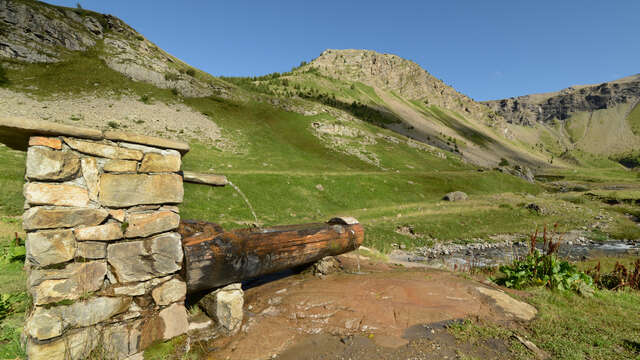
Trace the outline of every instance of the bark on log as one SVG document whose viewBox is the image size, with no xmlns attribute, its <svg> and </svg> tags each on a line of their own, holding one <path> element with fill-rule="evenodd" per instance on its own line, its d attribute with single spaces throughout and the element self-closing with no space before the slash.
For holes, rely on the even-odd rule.
<svg viewBox="0 0 640 360">
<path fill-rule="evenodd" d="M 182 221 L 179 231 L 183 237 L 183 245 L 185 256 L 185 262 L 183 268 L 183 276 L 186 280 L 188 293 L 194 293 L 211 289 L 314 262 L 326 256 L 333 256 L 357 249 L 361 245 L 364 238 L 364 228 L 352 218 L 335 218 L 326 223 L 315 223 L 309 224 L 233 230 L 225 231 L 217 224 L 202 222 Z"/>
</svg>

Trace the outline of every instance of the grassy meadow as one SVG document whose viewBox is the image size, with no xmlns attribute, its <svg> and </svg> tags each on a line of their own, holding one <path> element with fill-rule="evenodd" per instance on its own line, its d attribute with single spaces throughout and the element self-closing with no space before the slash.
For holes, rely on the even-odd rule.
<svg viewBox="0 0 640 360">
<path fill-rule="evenodd" d="M 598 239 L 640 239 L 640 228 L 631 216 L 640 217 L 638 205 L 639 175 L 606 158 L 574 152 L 568 167 L 546 169 L 543 175 L 566 184 L 570 191 L 560 193 L 551 181 L 531 183 L 491 169 L 481 169 L 462 160 L 459 155 L 419 144 L 386 129 L 374 125 L 375 121 L 346 120 L 330 111 L 306 116 L 272 105 L 273 100 L 304 90 L 306 105 L 334 103 L 335 98 L 368 104 L 349 113 L 386 119 L 376 106 L 384 105 L 383 100 L 367 85 L 328 78 L 313 72 L 297 72 L 256 82 L 228 79 L 230 84 L 197 71 L 196 76 L 231 87 L 237 97 L 230 99 L 214 96 L 202 98 L 183 98 L 174 91 L 131 80 L 109 68 L 98 58 L 101 48 L 99 44 L 88 52 L 67 54 L 63 62 L 52 64 L 26 64 L 9 61 L 2 62 L 8 80 L 1 86 L 42 99 L 88 94 L 102 96 L 136 95 L 144 102 L 182 103 L 207 116 L 220 127 L 229 147 L 218 147 L 189 138 L 192 149 L 183 159 L 183 170 L 226 175 L 246 196 L 255 210 L 258 226 L 266 226 L 325 221 L 338 215 L 355 216 L 365 227 L 365 245 L 387 254 L 394 244 L 403 244 L 408 249 L 440 243 L 466 243 L 491 240 L 495 234 L 529 234 L 537 227 L 558 223 L 561 230 L 590 229 L 602 213 L 611 219 L 607 225 L 593 230 Z M 559 358 L 610 359 L 616 352 L 637 358 L 640 327 L 629 315 L 637 312 L 640 296 L 636 293 L 601 291 L 590 299 L 535 288 L 523 297 L 540 309 L 541 315 L 528 326 L 527 330 L 536 343 Z M 0 359 L 25 358 L 18 341 L 25 313 L 31 303 L 25 291 L 24 247 L 15 243 L 15 235 L 24 240 L 20 217 L 24 202 L 22 194 L 25 154 L 0 146 Z M 185 198 L 181 207 L 181 218 L 217 222 L 227 229 L 252 226 L 256 221 L 242 196 L 231 186 L 219 187 L 185 184 Z M 471 126 L 433 106 L 413 102 L 414 107 L 474 143 L 482 145 L 491 140 Z M 317 122 L 351 129 L 357 136 L 342 136 L 314 133 Z M 450 191 L 465 191 L 470 199 L 463 202 L 446 202 L 441 199 Z M 395 229 L 409 225 L 414 228 L 415 236 L 400 235 Z M 527 209 L 531 202 L 545 209 L 543 215 Z M 631 115 L 637 130 L 638 110 Z M 608 190 L 611 185 L 621 186 L 621 190 Z M 297 99 L 293 102 L 304 107 L 304 100 Z"/>
</svg>

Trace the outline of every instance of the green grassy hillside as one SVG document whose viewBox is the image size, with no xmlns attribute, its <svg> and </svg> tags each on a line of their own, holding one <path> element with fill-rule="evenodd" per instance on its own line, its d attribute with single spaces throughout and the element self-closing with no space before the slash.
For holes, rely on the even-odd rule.
<svg viewBox="0 0 640 360">
<path fill-rule="evenodd" d="M 360 219 L 367 229 L 366 244 L 387 251 L 392 243 L 404 243 L 408 248 L 442 242 L 491 241 L 491 235 L 502 233 L 528 233 L 538 225 L 558 222 L 566 229 L 587 226 L 601 209 L 599 201 L 577 194 L 579 202 L 549 193 L 553 188 L 541 183 L 531 184 L 519 178 L 493 170 L 479 169 L 469 159 L 493 166 L 502 158 L 516 163 L 561 165 L 565 167 L 547 170 L 548 174 L 598 189 L 614 179 L 632 187 L 636 177 L 612 161 L 583 154 L 578 150 L 568 151 L 555 139 L 562 130 L 549 127 L 545 132 L 534 132 L 524 127 L 507 127 L 489 110 L 434 79 L 415 64 L 395 56 L 363 51 L 331 51 L 338 56 L 329 63 L 323 58 L 282 73 L 253 78 L 214 78 L 197 70 L 175 76 L 187 76 L 225 91 L 202 97 L 188 97 L 175 89 L 158 87 L 143 81 L 136 81 L 110 66 L 105 59 L 111 50 L 100 39 L 87 51 L 61 51 L 58 63 L 26 63 L 13 59 L 0 59 L 2 97 L 28 100 L 43 108 L 55 105 L 56 100 L 81 99 L 89 104 L 105 100 L 117 104 L 120 98 L 134 98 L 133 112 L 160 104 L 172 110 L 171 123 L 151 127 L 158 120 L 151 116 L 104 121 L 101 128 L 119 127 L 188 141 L 194 149 L 184 158 L 184 170 L 224 174 L 243 191 L 255 209 L 260 226 L 321 221 L 337 215 L 353 215 Z M 242 197 L 232 187 L 218 188 L 187 184 L 182 217 L 219 222 L 226 227 L 246 226 L 256 221 Z M 3 165 L 0 216 L 14 217 L 22 213 L 22 185 L 24 154 L 0 147 L 0 161 Z M 423 83 L 402 80 L 407 74 L 386 73 L 382 79 L 362 75 L 356 56 L 377 57 L 398 62 Z M 217 141 L 205 141 L 210 134 L 181 131 L 187 125 L 180 111 L 184 106 L 220 131 Z M 637 227 L 622 211 L 614 212 L 615 222 L 608 231 L 616 237 L 637 237 Z M 155 47 L 126 25 L 118 25 L 128 29 L 120 39 L 141 51 L 141 60 L 149 55 L 142 50 Z M 441 200 L 446 192 L 461 190 L 471 195 L 468 202 L 450 203 Z M 46 118 L 33 111 L 35 117 L 83 126 L 83 114 L 66 118 Z M 447 96 L 418 96 L 430 83 Z M 533 201 L 548 209 L 543 216 L 525 209 Z M 410 224 L 416 231 L 415 237 L 397 233 L 396 228 Z M 191 68 L 178 61 L 167 66 Z M 522 140 L 506 134 L 523 134 Z M 100 115 L 109 115 L 110 104 Z M 6 107 L 0 116 L 11 114 Z M 339 57 L 347 66 L 334 62 Z"/>
</svg>

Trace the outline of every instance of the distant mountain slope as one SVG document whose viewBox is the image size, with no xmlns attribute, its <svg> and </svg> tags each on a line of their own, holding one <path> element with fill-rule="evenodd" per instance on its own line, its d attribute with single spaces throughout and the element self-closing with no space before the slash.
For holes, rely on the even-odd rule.
<svg viewBox="0 0 640 360">
<path fill-rule="evenodd" d="M 578 150 L 601 155 L 614 155 L 640 149 L 640 74 L 601 84 L 573 86 L 556 92 L 529 95 L 500 100 L 488 101 L 483 103 L 501 115 L 511 124 L 523 125 L 531 127 L 553 129 L 549 133 L 565 151 Z"/>
<path fill-rule="evenodd" d="M 572 113 L 588 111 L 587 112 L 612 108 L 620 104 L 637 102 L 640 97 L 640 74 L 596 85 L 582 85 L 569 87 L 560 91 L 522 96 L 506 99 L 483 102 L 494 110 L 504 116 L 507 121 L 518 124 L 531 125 L 537 122 L 549 122 L 555 119 L 562 120 L 568 119 Z"/>
<path fill-rule="evenodd" d="M 504 120 L 490 109 L 462 94 L 431 75 L 417 64 L 392 54 L 382 54 L 368 50 L 337 50 L 333 49 L 325 51 L 317 58 L 293 72 L 293 78 L 304 76 L 312 69 L 319 75 L 348 83 L 363 84 L 370 86 L 374 95 L 365 100 L 365 104 L 392 113 L 398 121 L 385 124 L 384 126 L 402 134 L 444 149 L 460 153 L 465 158 L 477 164 L 494 167 L 503 157 L 532 166 L 542 166 L 548 161 L 545 157 L 529 147 L 524 147 L 510 133 Z M 316 75 L 316 80 L 307 76 L 300 84 L 308 84 L 322 81 Z M 344 96 L 343 101 L 363 101 L 360 99 L 349 99 L 349 92 L 343 91 L 338 97 Z"/>
<path fill-rule="evenodd" d="M 457 92 L 414 63 L 394 55 L 365 50 L 325 50 L 316 60 L 283 74 L 276 73 L 254 78 L 217 78 L 192 67 L 167 53 L 116 17 L 79 9 L 65 8 L 27 0 L 5 0 L 0 3 L 0 66 L 6 68 L 10 83 L 0 101 L 6 105 L 0 114 L 35 117 L 73 124 L 78 121 L 101 127 L 121 127 L 154 135 L 203 141 L 230 148 L 235 144 L 253 139 L 227 140 L 238 136 L 219 128 L 216 118 L 221 115 L 195 105 L 186 110 L 180 105 L 190 99 L 217 97 L 243 102 L 261 102 L 282 110 L 313 116 L 324 114 L 329 116 L 307 130 L 324 139 L 327 145 L 373 164 L 379 163 L 377 154 L 368 152 L 366 143 L 372 141 L 344 135 L 358 133 L 362 121 L 386 128 L 479 165 L 493 167 L 504 158 L 533 167 L 546 166 L 549 156 L 519 142 L 508 128 L 504 119 L 488 108 Z M 325 129 L 342 129 L 328 138 Z M 185 115 L 177 117 L 172 114 L 180 111 Z"/>
<path fill-rule="evenodd" d="M 111 68 L 134 80 L 149 82 L 160 88 L 173 89 L 186 96 L 206 96 L 223 90 L 221 83 L 208 74 L 198 71 L 159 48 L 118 18 L 81 9 L 63 8 L 32 0 L 1 0 L 0 5 L 0 56 L 30 63 L 54 63 L 63 61 L 74 52 L 92 50 Z"/>
<path fill-rule="evenodd" d="M 418 100 L 428 104 L 455 111 L 478 120 L 488 120 L 488 110 L 465 95 L 459 93 L 454 89 L 433 76 L 417 64 L 393 54 L 382 54 L 368 50 L 340 50 L 330 49 L 325 51 L 308 65 L 318 69 L 322 74 L 334 78 L 356 82 L 361 82 L 386 91 L 391 91 L 408 100 Z"/>
</svg>

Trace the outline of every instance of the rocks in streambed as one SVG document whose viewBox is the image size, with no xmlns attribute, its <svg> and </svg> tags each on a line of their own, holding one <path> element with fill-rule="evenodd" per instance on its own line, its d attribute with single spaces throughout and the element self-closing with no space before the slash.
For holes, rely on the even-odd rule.
<svg viewBox="0 0 640 360">
<path fill-rule="evenodd" d="M 468 195 L 465 193 L 461 191 L 455 191 L 453 192 L 447 193 L 443 198 L 443 200 L 454 202 L 457 201 L 464 201 L 468 199 Z"/>
</svg>

